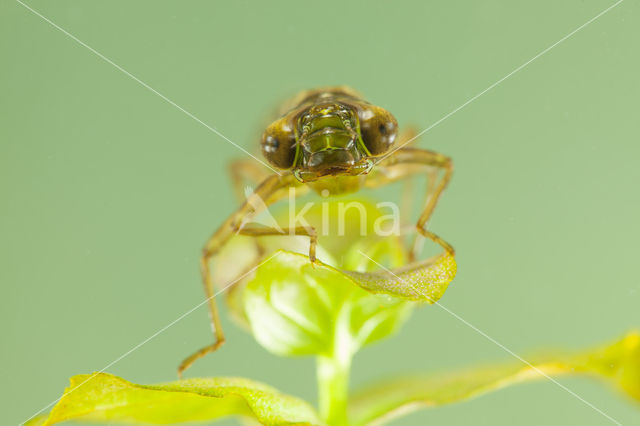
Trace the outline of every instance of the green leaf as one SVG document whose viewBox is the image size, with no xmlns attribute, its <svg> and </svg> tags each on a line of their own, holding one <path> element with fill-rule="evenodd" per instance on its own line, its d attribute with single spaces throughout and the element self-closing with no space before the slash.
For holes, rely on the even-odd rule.
<svg viewBox="0 0 640 426">
<path fill-rule="evenodd" d="M 320 262 L 312 264 L 306 256 L 295 253 L 281 251 L 261 266 L 243 291 L 245 315 L 256 338 L 265 348 L 279 355 L 318 355 L 333 356 L 339 343 L 341 352 L 352 354 L 361 347 L 391 334 L 406 320 L 413 306 L 407 301 L 425 301 L 431 303 L 440 298 L 455 275 L 455 260 L 449 256 L 443 256 L 398 270 L 397 274 L 401 280 L 385 271 L 373 272 L 362 272 L 341 270 Z"/>
<path fill-rule="evenodd" d="M 343 269 L 363 271 L 368 265 L 378 269 L 361 252 L 388 266 L 406 265 L 408 256 L 404 242 L 399 235 L 388 235 L 382 236 L 376 234 L 376 221 L 382 218 L 387 210 L 364 198 L 342 197 L 330 200 L 316 199 L 316 202 L 294 206 L 287 206 L 275 214 L 281 227 L 291 226 L 295 215 L 301 210 L 305 210 L 304 221 L 316 228 L 319 238 L 317 248 L 317 257 L 327 265 L 335 266 L 340 265 Z M 309 252 L 309 237 L 284 235 L 260 238 L 260 251 L 254 238 L 237 234 L 227 244 L 215 259 L 212 266 L 214 281 L 218 283 L 229 283 L 279 250 L 304 254 Z M 248 326 L 248 320 L 243 305 L 243 292 L 249 279 L 248 277 L 233 285 L 225 294 L 225 299 L 235 320 L 244 326 Z"/>
<path fill-rule="evenodd" d="M 374 420 L 380 423 L 423 407 L 432 407 L 464 400 L 523 381 L 545 378 L 539 371 L 549 376 L 584 373 L 603 377 L 614 383 L 634 399 L 640 402 L 640 333 L 631 333 L 612 345 L 571 356 L 548 357 L 544 360 L 533 363 L 536 369 L 521 363 L 472 369 L 448 374 L 425 376 L 414 376 L 409 378 L 393 380 L 375 385 L 356 394 L 350 401 L 350 412 L 351 424 L 366 424 Z"/>
<path fill-rule="evenodd" d="M 95 373 L 91 375 L 78 375 L 71 378 L 71 384 L 43 424 L 49 425 L 68 420 L 162 424 L 219 419 L 226 416 L 243 416 L 252 418 L 266 425 L 321 425 L 313 408 L 303 401 L 281 393 L 266 385 L 243 378 L 213 378 L 191 379 L 156 385 L 138 385 L 107 373 Z"/>
<path fill-rule="evenodd" d="M 400 268 L 390 271 L 380 270 L 372 272 L 341 271 L 352 279 L 357 285 L 366 290 L 378 294 L 386 294 L 408 300 L 424 302 L 432 304 L 441 298 L 450 283 L 454 278 L 456 273 L 456 263 L 454 257 L 445 254 Z"/>
</svg>

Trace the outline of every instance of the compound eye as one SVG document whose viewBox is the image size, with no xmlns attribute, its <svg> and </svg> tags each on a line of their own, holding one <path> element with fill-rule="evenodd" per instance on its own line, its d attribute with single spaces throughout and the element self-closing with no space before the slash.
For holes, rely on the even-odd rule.
<svg viewBox="0 0 640 426">
<path fill-rule="evenodd" d="M 296 151 L 295 146 L 295 136 L 292 130 L 286 124 L 283 120 L 278 120 L 269 126 L 263 134 L 261 142 L 261 147 L 263 155 L 267 160 L 271 164 L 275 167 L 281 169 L 289 169 L 293 166 Z"/>
<path fill-rule="evenodd" d="M 393 115 L 382 108 L 371 105 L 368 105 L 359 111 L 360 129 L 363 141 L 370 153 L 374 156 L 379 156 L 389 151 L 394 144 L 397 134 L 397 122 Z"/>
</svg>

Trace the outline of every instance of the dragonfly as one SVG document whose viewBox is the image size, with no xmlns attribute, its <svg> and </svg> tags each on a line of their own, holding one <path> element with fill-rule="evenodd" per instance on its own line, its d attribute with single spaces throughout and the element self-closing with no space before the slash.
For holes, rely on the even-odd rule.
<svg viewBox="0 0 640 426">
<path fill-rule="evenodd" d="M 425 202 L 416 224 L 417 232 L 440 246 L 448 255 L 454 255 L 454 247 L 427 228 L 427 224 L 453 173 L 452 159 L 434 151 L 409 146 L 415 137 L 415 131 L 408 131 L 399 135 L 397 120 L 389 111 L 365 101 L 354 89 L 344 86 L 305 90 L 284 105 L 280 117 L 265 128 L 260 141 L 261 153 L 274 172 L 269 173 L 263 165 L 251 159 L 238 160 L 231 165 L 231 175 L 236 193 L 244 201 L 209 238 L 203 248 L 200 260 L 202 278 L 215 341 L 186 358 L 178 367 L 179 377 L 198 359 L 218 349 L 225 341 L 224 335 L 215 299 L 215 289 L 210 269 L 210 262 L 234 235 L 254 237 L 292 235 L 309 237 L 309 262 L 316 263 L 317 230 L 312 226 L 299 226 L 279 228 L 250 223 L 252 219 L 264 209 L 286 197 L 290 188 L 303 189 L 295 194 L 313 191 L 324 196 L 351 193 L 364 188 L 375 188 L 426 172 L 433 184 L 428 186 Z M 249 196 L 243 197 L 243 183 L 247 178 L 260 183 Z M 434 169 L 439 179 L 432 179 Z"/>
</svg>

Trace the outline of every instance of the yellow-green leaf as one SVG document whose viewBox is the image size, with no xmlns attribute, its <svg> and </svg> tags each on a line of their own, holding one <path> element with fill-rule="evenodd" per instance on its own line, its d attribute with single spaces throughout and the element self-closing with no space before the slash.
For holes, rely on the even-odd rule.
<svg viewBox="0 0 640 426">
<path fill-rule="evenodd" d="M 338 269 L 318 261 L 313 265 L 307 256 L 295 253 L 280 251 L 257 269 L 255 276 L 243 290 L 244 313 L 255 337 L 265 348 L 279 355 L 329 355 L 335 352 L 338 340 L 343 352 L 353 354 L 361 347 L 391 334 L 406 320 L 413 306 L 408 301 L 423 301 L 432 303 L 440 298 L 455 275 L 455 262 L 452 256 L 443 256 L 396 270 L 393 274 L 379 268 L 377 272 L 362 272 Z M 371 263 L 367 257 L 360 255 L 363 264 Z"/>
<path fill-rule="evenodd" d="M 229 416 L 243 416 L 252 418 L 266 425 L 321 425 L 313 408 L 305 402 L 297 398 L 283 394 L 264 384 L 241 378 L 213 378 L 191 379 L 156 385 L 138 385 L 107 373 L 95 373 L 90 375 L 78 375 L 71 378 L 71 383 L 44 423 L 45 426 L 68 420 L 96 421 L 109 422 L 164 424 L 211 420 Z"/>
<path fill-rule="evenodd" d="M 41 426 L 45 423 L 48 416 L 46 415 L 38 415 L 24 423 L 24 426 Z"/>
<path fill-rule="evenodd" d="M 635 332 L 610 345 L 576 355 L 551 357 L 535 362 L 533 368 L 522 363 L 471 369 L 447 374 L 424 376 L 416 376 L 384 382 L 366 389 L 356 394 L 350 401 L 350 412 L 351 424 L 366 424 L 374 420 L 381 423 L 422 407 L 433 407 L 470 398 L 520 382 L 545 378 L 540 371 L 549 376 L 568 374 L 588 374 L 600 376 L 612 382 L 640 403 L 640 334 Z"/>
<path fill-rule="evenodd" d="M 456 263 L 453 256 L 446 254 L 412 264 L 390 271 L 378 269 L 374 272 L 341 271 L 353 280 L 355 284 L 370 292 L 378 294 L 386 294 L 408 300 L 426 302 L 431 304 L 439 300 L 446 290 L 449 283 L 454 279 L 456 272 Z"/>
<path fill-rule="evenodd" d="M 385 208 L 363 198 L 341 197 L 337 199 L 321 200 L 310 204 L 288 206 L 275 215 L 281 227 L 285 228 L 293 223 L 301 224 L 293 220 L 300 210 L 305 211 L 303 220 L 315 228 L 319 237 L 316 249 L 318 259 L 327 265 L 334 266 L 339 265 L 342 269 L 359 271 L 380 269 L 377 265 L 369 260 L 366 255 L 390 268 L 407 264 L 408 254 L 401 235 L 377 235 L 376 230 L 376 222 L 389 212 Z M 261 239 L 259 251 L 254 238 L 241 235 L 236 235 L 229 241 L 216 258 L 212 267 L 215 283 L 229 283 L 279 250 L 304 254 L 309 253 L 309 238 L 301 236 L 276 235 Z M 225 299 L 234 318 L 245 326 L 249 325 L 243 303 L 243 296 L 245 285 L 250 280 L 249 276 L 227 289 Z"/>
</svg>

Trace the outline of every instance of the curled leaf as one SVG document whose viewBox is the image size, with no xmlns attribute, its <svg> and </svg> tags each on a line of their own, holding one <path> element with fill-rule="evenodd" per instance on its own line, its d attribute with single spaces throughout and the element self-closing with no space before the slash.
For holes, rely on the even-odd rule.
<svg viewBox="0 0 640 426">
<path fill-rule="evenodd" d="M 404 265 L 409 257 L 401 235 L 379 235 L 376 231 L 378 221 L 385 218 L 386 209 L 366 199 L 347 197 L 297 205 L 291 205 L 286 209 L 275 212 L 275 217 L 282 228 L 306 224 L 314 227 L 319 237 L 316 249 L 318 258 L 326 265 L 339 266 L 344 269 L 362 271 L 371 263 L 361 252 L 388 266 Z M 215 282 L 223 284 L 233 282 L 239 276 L 279 250 L 303 254 L 309 253 L 309 238 L 305 236 L 277 235 L 260 238 L 260 250 L 257 249 L 255 238 L 236 234 L 228 243 L 215 260 L 212 268 Z M 246 327 L 248 323 L 242 300 L 244 289 L 249 280 L 247 276 L 224 293 L 233 317 Z M 304 222 L 297 222 L 296 215 L 303 212 Z M 262 221 L 272 225 L 274 219 L 268 214 L 270 220 Z M 255 222 L 261 223 L 260 215 Z"/>
<path fill-rule="evenodd" d="M 446 290 L 449 283 L 454 279 L 456 272 L 456 263 L 453 256 L 445 254 L 437 257 L 414 263 L 392 271 L 382 270 L 371 272 L 341 271 L 346 275 L 350 276 L 357 285 L 370 292 L 378 294 L 386 294 L 414 301 L 426 302 L 432 304 L 439 300 Z"/>
<path fill-rule="evenodd" d="M 244 312 L 255 337 L 265 348 L 279 355 L 332 355 L 339 343 L 341 351 L 352 354 L 364 345 L 393 333 L 405 320 L 413 307 L 408 301 L 425 301 L 431 303 L 440 298 L 455 274 L 455 262 L 451 256 L 442 256 L 432 261 L 426 261 L 399 270 L 396 276 L 385 271 L 375 272 L 361 272 L 341 270 L 320 262 L 312 264 L 307 256 L 281 251 L 258 268 L 254 278 L 244 288 Z"/>
<path fill-rule="evenodd" d="M 387 381 L 368 388 L 356 394 L 350 401 L 350 424 L 368 424 L 373 421 L 379 424 L 422 407 L 432 407 L 460 401 L 514 384 L 525 381 L 566 374 L 588 374 L 600 376 L 612 382 L 640 403 L 640 333 L 634 332 L 611 345 L 571 356 L 561 355 L 534 362 L 532 367 L 522 363 L 471 369 L 447 374 L 412 377 Z"/>
<path fill-rule="evenodd" d="M 241 378 L 214 378 L 190 379 L 156 385 L 138 385 L 107 373 L 96 373 L 89 375 L 78 375 L 71 378 L 71 384 L 42 425 L 50 425 L 67 420 L 138 423 L 164 424 L 211 420 L 229 416 L 239 416 L 250 417 L 266 425 L 320 425 L 314 409 L 305 402 L 294 397 L 283 394 L 264 384 Z"/>
</svg>

